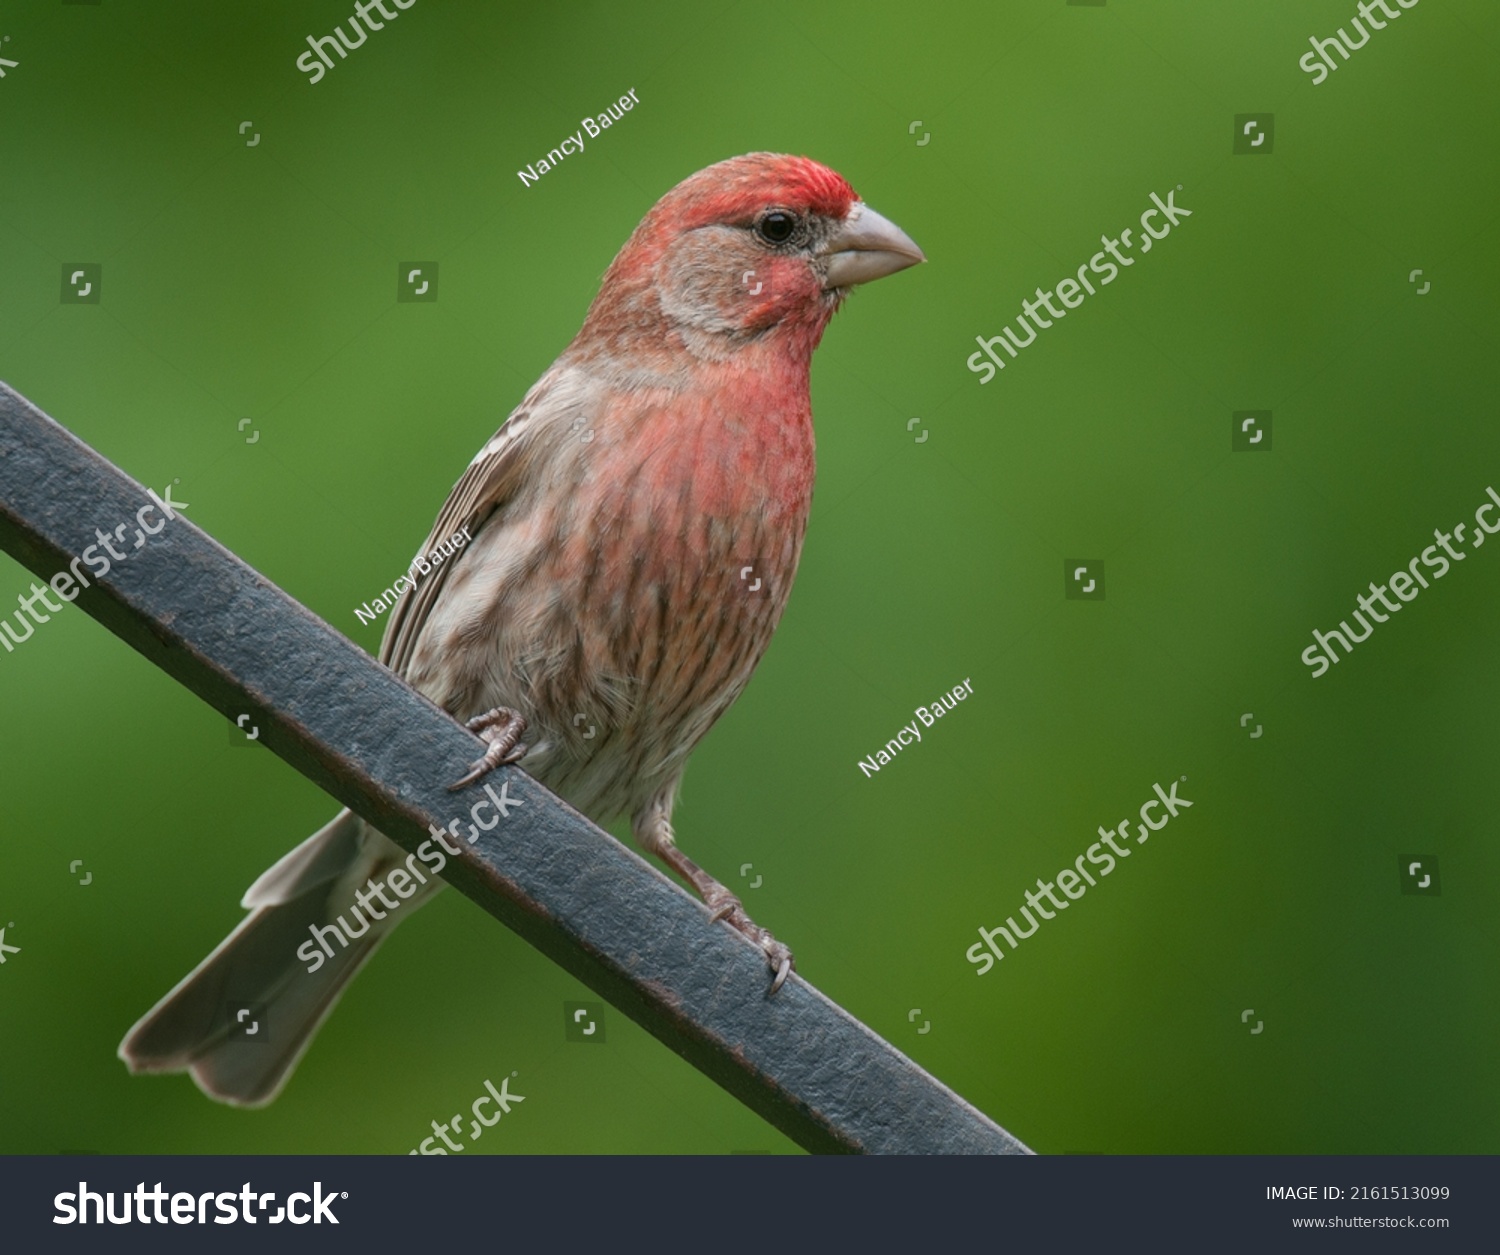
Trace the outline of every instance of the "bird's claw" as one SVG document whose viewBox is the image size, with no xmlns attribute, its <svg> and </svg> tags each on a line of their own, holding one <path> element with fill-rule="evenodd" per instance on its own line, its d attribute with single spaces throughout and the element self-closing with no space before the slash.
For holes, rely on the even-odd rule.
<svg viewBox="0 0 1500 1255">
<path fill-rule="evenodd" d="M 497 767 L 518 762 L 527 752 L 528 747 L 519 741 L 528 726 L 525 718 L 515 711 L 502 707 L 493 709 L 468 721 L 465 726 L 488 744 L 484 755 L 473 763 L 465 776 L 448 787 L 450 791 L 457 792 L 476 782 Z"/>
<path fill-rule="evenodd" d="M 481 779 L 498 766 L 514 764 L 523 758 L 529 747 L 518 743 L 506 755 L 494 757 L 489 753 L 474 762 L 465 776 L 448 787 L 449 791 L 455 792 L 460 791 Z"/>
<path fill-rule="evenodd" d="M 783 985 L 792 969 L 793 961 L 791 953 L 785 947 L 781 947 L 785 952 L 767 996 L 774 995 Z"/>
<path fill-rule="evenodd" d="M 710 922 L 725 922 L 762 950 L 774 975 L 768 994 L 773 995 L 779 991 L 794 968 L 794 958 L 789 948 L 775 939 L 767 930 L 754 923 L 745 912 L 739 898 L 721 887 L 720 892 L 708 894 L 705 900 L 710 910 Z"/>
</svg>

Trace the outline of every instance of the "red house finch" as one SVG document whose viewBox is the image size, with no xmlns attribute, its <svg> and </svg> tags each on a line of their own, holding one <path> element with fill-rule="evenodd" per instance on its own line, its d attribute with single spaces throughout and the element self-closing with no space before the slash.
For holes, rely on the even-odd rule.
<svg viewBox="0 0 1500 1255">
<path fill-rule="evenodd" d="M 828 322 L 852 287 L 925 260 L 908 236 L 862 203 L 842 176 L 806 158 L 756 153 L 721 162 L 689 177 L 653 206 L 610 266 L 580 332 L 460 477 L 420 554 L 464 530 L 473 540 L 406 590 L 393 611 L 379 657 L 423 694 L 482 732 L 490 748 L 467 779 L 516 758 L 539 781 L 601 824 L 628 814 L 636 841 L 691 883 L 713 913 L 763 947 L 779 987 L 791 967 L 791 952 L 747 918 L 738 899 L 676 848 L 670 817 L 689 753 L 746 686 L 784 609 L 802 548 L 815 472 L 809 362 Z M 207 1095 L 236 1105 L 263 1105 L 276 1095 L 346 984 L 393 926 L 439 887 L 399 847 L 347 810 L 264 873 L 242 899 L 251 913 L 213 953 L 127 1034 L 119 1053 L 133 1072 L 189 1070 Z M 376 907 L 375 892 L 405 864 L 422 882 L 408 901 Z M 266 1038 L 247 1041 L 226 1010 L 234 1002 L 264 1009 Z M 423 861 L 440 867 L 444 856 L 433 848 Z"/>
</svg>

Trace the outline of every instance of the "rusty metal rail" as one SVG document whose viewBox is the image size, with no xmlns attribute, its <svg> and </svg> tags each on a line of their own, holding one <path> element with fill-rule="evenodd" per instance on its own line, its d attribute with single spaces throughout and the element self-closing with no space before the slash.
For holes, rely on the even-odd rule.
<svg viewBox="0 0 1500 1255">
<path fill-rule="evenodd" d="M 520 770 L 506 766 L 490 777 L 491 787 L 518 801 L 501 823 L 447 865 L 447 881 L 810 1152 L 1029 1154 L 1021 1143 L 795 974 L 775 997 L 767 997 L 768 975 L 761 952 L 726 926 L 710 923 L 703 905 Z M 128 557 L 76 595 L 79 607 L 232 721 L 248 713 L 269 749 L 410 851 L 485 796 L 482 783 L 459 795 L 445 789 L 482 748 L 471 733 L 181 515 L 133 548 L 134 522 L 122 541 Z M 153 500 L 148 491 L 8 387 L 0 383 L 0 545 L 46 581 L 97 542 L 95 529 L 133 520 Z"/>
</svg>

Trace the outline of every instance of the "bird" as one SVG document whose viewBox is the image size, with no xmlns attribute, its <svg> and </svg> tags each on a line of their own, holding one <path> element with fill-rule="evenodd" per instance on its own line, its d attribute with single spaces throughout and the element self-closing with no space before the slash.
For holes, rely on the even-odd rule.
<svg viewBox="0 0 1500 1255">
<path fill-rule="evenodd" d="M 454 486 L 417 557 L 462 533 L 467 542 L 407 585 L 391 612 L 378 660 L 484 739 L 485 754 L 453 788 L 512 762 L 600 825 L 628 817 L 634 841 L 689 883 L 708 908 L 708 926 L 722 921 L 761 947 L 778 991 L 794 966 L 791 950 L 749 919 L 737 897 L 678 848 L 671 817 L 689 755 L 746 687 L 785 609 L 804 543 L 815 477 L 809 365 L 828 323 L 854 288 L 927 260 L 904 231 L 869 207 L 838 172 L 805 156 L 760 152 L 728 158 L 689 175 L 651 207 L 609 266 L 576 336 L 479 452 Z M 368 891 L 407 859 L 406 851 L 347 809 L 264 872 L 244 894 L 240 926 L 128 1031 L 117 1052 L 132 1073 L 188 1072 L 206 1096 L 234 1106 L 260 1107 L 277 1097 L 347 984 L 393 928 L 443 885 L 433 876 L 395 910 L 379 911 Z M 350 939 L 309 967 L 297 946 L 336 920 Z M 268 1025 L 260 1041 L 247 1036 L 246 1008 Z"/>
</svg>

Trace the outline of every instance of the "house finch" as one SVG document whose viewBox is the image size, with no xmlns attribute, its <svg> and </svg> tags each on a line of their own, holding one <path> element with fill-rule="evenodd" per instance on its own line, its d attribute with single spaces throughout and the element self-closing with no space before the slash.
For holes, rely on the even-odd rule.
<svg viewBox="0 0 1500 1255">
<path fill-rule="evenodd" d="M 405 590 L 391 615 L 379 658 L 414 687 L 485 736 L 489 749 L 464 782 L 510 760 L 600 824 L 628 814 L 636 841 L 691 883 L 712 913 L 764 949 L 778 989 L 791 967 L 791 952 L 747 918 L 738 899 L 676 848 L 670 817 L 689 754 L 745 687 L 784 609 L 802 548 L 815 474 L 809 362 L 829 320 L 853 287 L 925 260 L 907 235 L 863 204 L 842 176 L 804 157 L 754 153 L 712 165 L 685 180 L 654 205 L 614 260 L 577 336 L 460 477 L 419 556 L 462 531 L 472 541 Z M 375 906 L 374 888 L 409 860 L 406 852 L 347 810 L 260 876 L 241 902 L 252 914 L 126 1036 L 119 1053 L 133 1072 L 189 1070 L 207 1095 L 236 1105 L 263 1105 L 276 1095 L 349 980 L 388 932 L 443 883 L 429 878 L 397 910 Z M 265 1008 L 267 1038 L 247 1041 L 225 1010 L 232 1002 Z"/>
</svg>

